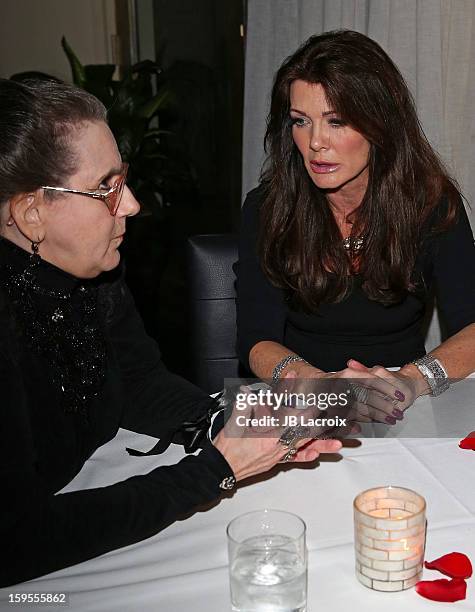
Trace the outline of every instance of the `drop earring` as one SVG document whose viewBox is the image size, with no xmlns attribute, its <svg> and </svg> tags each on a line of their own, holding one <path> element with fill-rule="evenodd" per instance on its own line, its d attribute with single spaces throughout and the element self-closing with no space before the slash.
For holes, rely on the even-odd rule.
<svg viewBox="0 0 475 612">
<path fill-rule="evenodd" d="M 41 260 L 39 253 L 39 245 L 40 241 L 31 241 L 31 248 L 32 252 L 29 259 L 29 263 L 23 274 L 24 280 L 31 283 L 35 274 L 36 270 L 40 264 Z"/>
<path fill-rule="evenodd" d="M 32 257 L 36 256 L 39 257 L 39 246 L 40 242 L 32 241 L 31 242 Z"/>
</svg>

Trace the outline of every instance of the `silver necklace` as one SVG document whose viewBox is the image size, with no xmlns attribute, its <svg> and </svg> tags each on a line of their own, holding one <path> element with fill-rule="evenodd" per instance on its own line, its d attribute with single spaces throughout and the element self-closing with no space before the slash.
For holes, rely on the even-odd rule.
<svg viewBox="0 0 475 612">
<path fill-rule="evenodd" d="M 345 249 L 348 250 L 358 251 L 362 249 L 364 245 L 364 239 L 361 237 L 355 238 L 351 238 L 353 237 L 349 236 L 345 238 L 344 238 L 342 242 Z"/>
</svg>

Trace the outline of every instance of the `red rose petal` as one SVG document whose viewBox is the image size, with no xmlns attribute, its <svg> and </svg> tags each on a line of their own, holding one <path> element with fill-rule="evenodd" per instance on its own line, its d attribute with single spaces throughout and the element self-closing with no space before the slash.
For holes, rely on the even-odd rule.
<svg viewBox="0 0 475 612">
<path fill-rule="evenodd" d="M 465 554 L 457 552 L 452 552 L 441 557 L 431 562 L 426 561 L 424 566 L 428 569 L 434 569 L 452 578 L 469 578 L 472 574 L 472 565 L 469 558 Z"/>
<path fill-rule="evenodd" d="M 459 446 L 460 448 L 464 449 L 468 449 L 475 450 L 475 431 L 471 431 L 463 440 L 460 441 Z"/>
<path fill-rule="evenodd" d="M 455 602 L 466 598 L 466 582 L 462 579 L 454 579 L 450 580 L 444 579 L 439 579 L 431 581 L 419 581 L 415 586 L 416 592 L 420 595 L 430 600 L 442 602 Z"/>
</svg>

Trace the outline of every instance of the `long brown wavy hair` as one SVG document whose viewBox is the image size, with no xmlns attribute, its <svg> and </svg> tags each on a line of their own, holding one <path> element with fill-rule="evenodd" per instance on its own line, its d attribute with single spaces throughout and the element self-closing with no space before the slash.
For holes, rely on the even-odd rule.
<svg viewBox="0 0 475 612">
<path fill-rule="evenodd" d="M 265 189 L 265 197 L 261 208 L 259 245 L 261 262 L 265 273 L 276 286 L 286 289 L 293 297 L 295 303 L 307 311 L 314 311 L 320 303 L 339 302 L 347 296 L 353 284 L 355 253 L 345 251 L 340 233 L 324 191 L 313 184 L 292 137 L 292 122 L 289 115 L 291 83 L 297 79 L 313 84 L 321 84 L 331 107 L 344 121 L 362 134 L 370 143 L 367 190 L 360 205 L 353 214 L 352 236 L 364 236 L 364 248 L 358 262 L 358 271 L 363 279 L 363 289 L 369 298 L 388 305 L 401 301 L 408 292 L 417 290 L 414 274 L 415 263 L 428 222 L 433 232 L 444 230 L 453 222 L 461 205 L 459 189 L 430 145 L 419 122 L 412 97 L 402 76 L 393 62 L 377 43 L 356 31 L 340 30 L 309 38 L 279 69 L 275 77 L 265 139 L 267 158 L 261 178 Z M 442 196 L 446 197 L 444 206 L 438 206 Z"/>
</svg>

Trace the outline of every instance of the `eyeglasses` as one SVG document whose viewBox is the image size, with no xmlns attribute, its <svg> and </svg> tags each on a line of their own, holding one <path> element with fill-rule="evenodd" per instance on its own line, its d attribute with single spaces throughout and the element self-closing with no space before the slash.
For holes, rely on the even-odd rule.
<svg viewBox="0 0 475 612">
<path fill-rule="evenodd" d="M 44 186 L 41 187 L 42 189 L 67 193 L 72 193 L 102 200 L 108 208 L 111 215 L 115 217 L 119 206 L 123 192 L 128 170 L 128 163 L 123 162 L 121 168 L 121 172 L 113 186 L 107 190 L 84 191 L 73 189 L 60 187 Z"/>
</svg>

